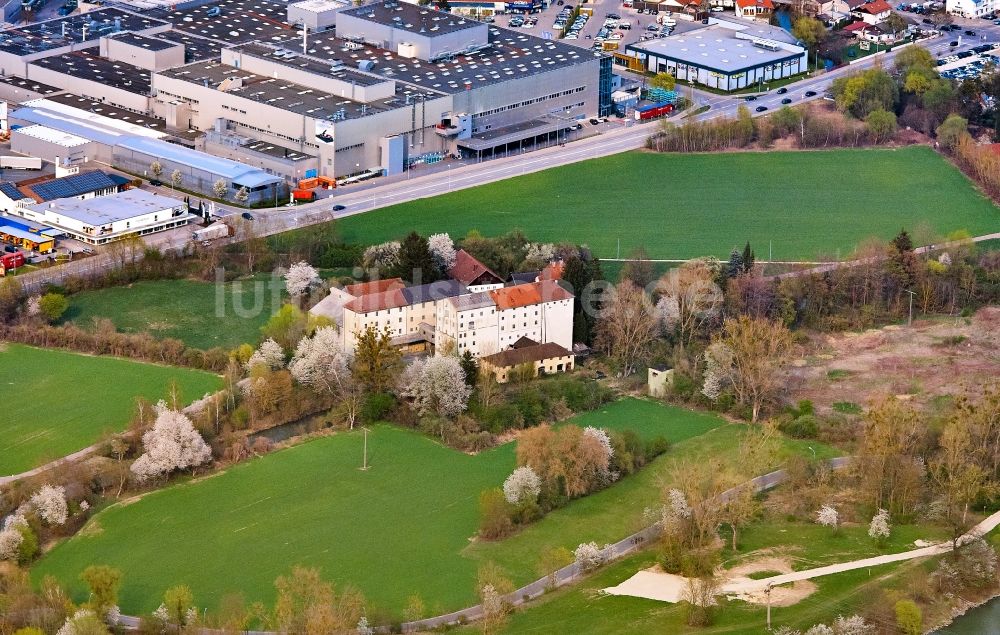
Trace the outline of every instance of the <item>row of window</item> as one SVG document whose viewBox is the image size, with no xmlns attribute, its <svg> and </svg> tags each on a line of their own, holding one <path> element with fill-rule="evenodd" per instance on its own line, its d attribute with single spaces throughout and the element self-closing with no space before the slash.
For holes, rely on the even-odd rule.
<svg viewBox="0 0 1000 635">
<path fill-rule="evenodd" d="M 530 105 L 547 100 L 555 99 L 586 90 L 586 86 L 582 86 L 576 88 L 532 99 L 509 105 L 503 106 L 490 110 L 477 113 L 473 117 L 483 117 Z"/>
</svg>

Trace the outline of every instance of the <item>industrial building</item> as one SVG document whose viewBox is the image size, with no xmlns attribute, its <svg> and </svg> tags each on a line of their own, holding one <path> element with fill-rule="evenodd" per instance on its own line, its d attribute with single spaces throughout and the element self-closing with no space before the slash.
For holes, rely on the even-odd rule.
<svg viewBox="0 0 1000 635">
<path fill-rule="evenodd" d="M 138 189 L 132 189 L 114 194 L 83 199 L 77 198 L 65 198 L 19 207 L 15 213 L 31 221 L 61 230 L 73 238 L 94 245 L 102 245 L 132 234 L 144 235 L 186 225 L 191 217 L 188 213 L 186 204 L 176 199 L 162 196 Z"/>
<path fill-rule="evenodd" d="M 708 26 L 680 34 L 627 45 L 623 55 L 617 56 L 617 62 L 635 70 L 672 74 L 678 79 L 726 91 L 738 90 L 760 83 L 804 73 L 808 70 L 807 50 L 801 46 L 786 32 L 776 27 L 733 22 L 713 19 Z"/>
</svg>

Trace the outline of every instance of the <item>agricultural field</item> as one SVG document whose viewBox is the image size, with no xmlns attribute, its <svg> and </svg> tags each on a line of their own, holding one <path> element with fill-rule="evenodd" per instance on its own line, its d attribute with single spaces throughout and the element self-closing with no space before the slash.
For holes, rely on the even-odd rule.
<svg viewBox="0 0 1000 635">
<path fill-rule="evenodd" d="M 121 595 L 121 608 L 132 613 L 154 610 L 166 588 L 179 583 L 189 584 L 199 605 L 211 607 L 228 591 L 242 591 L 249 601 L 272 601 L 274 579 L 297 563 L 318 567 L 333 583 L 355 585 L 378 607 L 399 616 L 411 594 L 420 593 L 430 611 L 446 611 L 474 603 L 474 581 L 479 564 L 489 559 L 499 563 L 518 584 L 534 580 L 537 558 L 546 544 L 573 546 L 584 540 L 622 538 L 640 521 L 643 507 L 658 501 L 660 483 L 672 459 L 699 452 L 734 453 L 743 427 L 725 424 L 721 419 L 647 401 L 623 400 L 578 418 L 579 424 L 632 429 L 647 438 L 661 434 L 676 443 L 668 453 L 607 490 L 574 502 L 509 539 L 489 545 L 472 542 L 477 526 L 477 497 L 483 489 L 499 486 L 515 464 L 513 443 L 470 457 L 418 434 L 391 426 L 376 426 L 368 436 L 370 470 L 360 471 L 364 440 L 360 431 L 321 438 L 242 464 L 212 478 L 176 485 L 100 512 L 77 536 L 55 547 L 32 570 L 36 579 L 53 574 L 79 598 L 84 591 L 77 576 L 88 564 L 111 564 L 126 572 Z M 790 444 L 788 451 L 805 451 Z"/>
<path fill-rule="evenodd" d="M 488 236 L 520 228 L 533 241 L 570 241 L 589 245 L 598 257 L 613 258 L 620 251 L 622 258 L 641 245 L 652 259 L 675 259 L 712 255 L 724 258 L 750 240 L 759 259 L 767 258 L 769 245 L 774 260 L 808 260 L 850 255 L 860 241 L 873 235 L 888 240 L 904 227 L 920 238 L 923 233 L 943 235 L 962 228 L 974 235 L 995 232 L 1000 212 L 967 178 L 928 147 L 915 146 L 898 149 L 878 149 L 720 154 L 659 154 L 632 152 L 588 161 L 400 205 L 337 221 L 344 240 L 368 244 L 398 238 L 411 229 L 426 234 L 448 232 L 456 239 L 475 229 Z"/>
<path fill-rule="evenodd" d="M 127 286 L 80 292 L 69 297 L 70 305 L 63 319 L 63 323 L 71 321 L 82 328 L 91 328 L 95 318 L 109 318 L 120 331 L 132 333 L 147 332 L 155 338 L 175 338 L 192 347 L 206 349 L 218 346 L 229 349 L 244 343 L 256 344 L 260 339 L 260 328 L 281 305 L 283 296 L 281 279 L 263 275 L 250 280 L 233 282 L 222 285 L 192 280 L 140 281 Z"/>
<path fill-rule="evenodd" d="M 12 344 L 0 344 L 0 402 L 4 407 L 4 417 L 0 427 L 0 476 L 19 473 L 84 448 L 97 441 L 104 431 L 122 431 L 130 418 L 135 397 L 142 396 L 154 400 L 167 396 L 171 382 L 176 382 L 182 397 L 189 402 L 222 387 L 221 378 L 203 371 L 162 366 L 109 357 L 100 357 Z"/>
</svg>

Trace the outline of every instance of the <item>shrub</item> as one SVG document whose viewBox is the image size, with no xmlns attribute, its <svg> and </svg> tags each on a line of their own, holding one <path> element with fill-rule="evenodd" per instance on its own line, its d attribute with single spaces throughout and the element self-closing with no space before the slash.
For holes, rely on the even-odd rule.
<svg viewBox="0 0 1000 635">
<path fill-rule="evenodd" d="M 32 562 L 39 552 L 39 542 L 37 536 L 30 526 L 24 525 L 15 528 L 21 534 L 21 541 L 17 549 L 17 560 L 20 565 L 24 566 Z"/>
<path fill-rule="evenodd" d="M 923 632 L 922 627 L 922 614 L 920 609 L 913 600 L 905 599 L 896 602 L 895 607 L 896 620 L 898 631 L 904 635 L 919 635 Z"/>
<path fill-rule="evenodd" d="M 845 414 L 861 414 L 862 408 L 857 404 L 853 402 L 840 401 L 832 404 L 833 410 Z"/>
<path fill-rule="evenodd" d="M 396 404 L 395 397 L 389 393 L 381 392 L 367 395 L 361 409 L 361 419 L 367 423 L 372 423 L 386 419 L 392 411 Z"/>
<path fill-rule="evenodd" d="M 790 421 L 785 421 L 779 424 L 779 429 L 785 434 L 794 438 L 802 439 L 811 438 L 815 438 L 818 428 L 818 422 L 815 416 L 810 414 L 806 414 L 798 417 Z"/>
<path fill-rule="evenodd" d="M 513 529 L 513 524 L 511 520 L 511 507 L 500 488 L 486 490 L 480 494 L 479 501 L 480 518 L 479 531 L 480 536 L 486 539 L 492 540 L 507 536 Z"/>
</svg>

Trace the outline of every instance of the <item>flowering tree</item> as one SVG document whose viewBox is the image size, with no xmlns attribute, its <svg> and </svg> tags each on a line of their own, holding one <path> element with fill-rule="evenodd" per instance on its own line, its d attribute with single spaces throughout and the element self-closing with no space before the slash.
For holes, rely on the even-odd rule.
<svg viewBox="0 0 1000 635">
<path fill-rule="evenodd" d="M 19 549 L 23 539 L 22 533 L 15 527 L 8 527 L 0 531 L 0 561 L 8 560 L 11 561 L 17 561 L 19 554 Z"/>
<path fill-rule="evenodd" d="M 805 635 L 834 635 L 833 628 L 825 624 L 818 624 L 813 626 L 807 630 Z"/>
<path fill-rule="evenodd" d="M 273 338 L 268 338 L 262 342 L 258 349 L 254 352 L 245 364 L 246 371 L 251 371 L 256 365 L 263 365 L 272 370 L 276 370 L 282 368 L 285 363 L 285 356 L 284 351 L 281 346 Z"/>
<path fill-rule="evenodd" d="M 366 269 L 387 269 L 397 264 L 401 245 L 398 241 L 391 241 L 371 246 L 366 249 L 362 258 L 362 263 Z"/>
<path fill-rule="evenodd" d="M 667 502 L 662 509 L 662 522 L 665 533 L 676 537 L 680 535 L 687 521 L 692 516 L 692 509 L 689 504 L 685 495 L 682 491 L 676 488 L 672 488 L 667 493 Z"/>
<path fill-rule="evenodd" d="M 286 289 L 290 296 L 297 298 L 308 292 L 314 287 L 320 284 L 321 280 L 315 268 L 303 261 L 291 264 L 284 277 Z"/>
<path fill-rule="evenodd" d="M 590 571 L 602 565 L 606 559 L 604 553 L 594 541 L 587 543 L 581 543 L 574 551 L 575 560 L 582 571 Z"/>
<path fill-rule="evenodd" d="M 853 615 L 848 617 L 838 616 L 834 621 L 832 627 L 835 635 L 873 635 L 876 631 L 875 627 L 867 623 L 860 615 Z"/>
<path fill-rule="evenodd" d="M 374 630 L 369 624 L 368 620 L 366 616 L 362 616 L 359 620 L 357 624 L 356 629 L 357 635 L 374 635 Z"/>
<path fill-rule="evenodd" d="M 450 356 L 415 361 L 407 368 L 401 381 L 401 395 L 413 399 L 415 408 L 421 415 L 434 414 L 445 417 L 454 417 L 465 410 L 472 389 L 465 381 L 464 372 L 458 359 Z"/>
<path fill-rule="evenodd" d="M 169 410 L 162 401 L 156 405 L 157 416 L 152 428 L 141 437 L 145 451 L 131 466 L 131 470 L 139 481 L 166 474 L 175 470 L 185 469 L 203 464 L 211 459 L 211 450 L 186 416 L 180 412 Z"/>
<path fill-rule="evenodd" d="M 225 179 L 220 178 L 216 180 L 213 184 L 212 188 L 214 196 L 219 199 L 224 199 L 228 191 L 228 185 Z"/>
<path fill-rule="evenodd" d="M 868 531 L 869 536 L 879 542 L 882 542 L 890 536 L 891 528 L 889 520 L 889 514 L 887 510 L 880 508 L 871 521 Z"/>
<path fill-rule="evenodd" d="M 503 485 L 503 490 L 506 500 L 512 504 L 536 501 L 541 491 L 541 479 L 530 466 L 523 466 L 517 468 L 508 476 Z"/>
<path fill-rule="evenodd" d="M 614 453 L 609 436 L 605 430 L 595 427 L 589 426 L 583 429 L 583 434 L 588 437 L 595 439 L 606 452 L 608 459 L 613 458 Z"/>
<path fill-rule="evenodd" d="M 62 525 L 66 522 L 68 515 L 68 509 L 65 494 L 65 489 L 61 486 L 44 485 L 41 489 L 32 496 L 30 500 L 31 505 L 38 513 L 39 517 L 49 525 Z"/>
<path fill-rule="evenodd" d="M 447 273 L 455 263 L 456 257 L 456 251 L 453 242 L 448 233 L 441 233 L 428 236 L 428 247 L 435 262 L 443 273 Z"/>
<path fill-rule="evenodd" d="M 66 621 L 61 628 L 57 631 L 56 635 L 93 635 L 109 632 L 100 618 L 91 609 L 78 609 L 71 617 L 67 617 Z"/>
<path fill-rule="evenodd" d="M 299 341 L 288 367 L 293 378 L 299 383 L 310 387 L 318 392 L 324 392 L 340 398 L 344 404 L 350 428 L 353 429 L 361 401 L 361 394 L 355 383 L 350 369 L 351 355 L 343 349 L 340 336 L 335 328 L 327 326 L 318 328 L 312 337 L 305 337 Z"/>
<path fill-rule="evenodd" d="M 839 513 L 836 509 L 829 505 L 823 505 L 816 513 L 816 522 L 823 526 L 830 527 L 836 531 L 839 526 Z"/>
<path fill-rule="evenodd" d="M 528 243 L 526 251 L 525 260 L 533 265 L 542 266 L 555 258 L 556 251 L 554 243 Z"/>
</svg>

